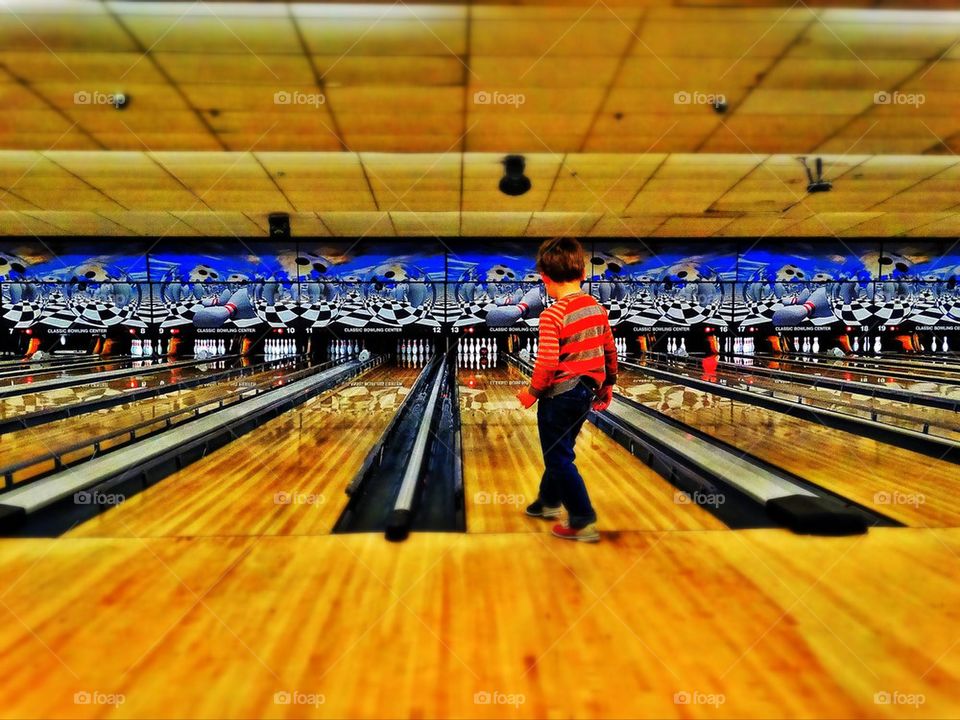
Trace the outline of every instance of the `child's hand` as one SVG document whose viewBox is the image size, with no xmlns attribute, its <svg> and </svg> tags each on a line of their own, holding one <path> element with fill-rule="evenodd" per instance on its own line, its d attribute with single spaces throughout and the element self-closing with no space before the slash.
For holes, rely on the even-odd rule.
<svg viewBox="0 0 960 720">
<path fill-rule="evenodd" d="M 612 401 L 613 387 L 608 385 L 600 388 L 596 394 L 596 398 L 592 405 L 592 409 L 597 412 L 600 412 L 608 408 Z"/>
<path fill-rule="evenodd" d="M 528 388 L 524 388 L 517 392 L 516 397 L 524 408 L 528 409 L 534 405 L 537 401 L 537 398 L 529 392 Z"/>
</svg>

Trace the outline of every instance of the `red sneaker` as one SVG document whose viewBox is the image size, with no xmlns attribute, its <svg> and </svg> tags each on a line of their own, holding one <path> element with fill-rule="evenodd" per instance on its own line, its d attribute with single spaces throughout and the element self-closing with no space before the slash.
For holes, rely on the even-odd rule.
<svg viewBox="0 0 960 720">
<path fill-rule="evenodd" d="M 594 522 L 582 528 L 578 529 L 571 528 L 567 522 L 555 525 L 552 530 L 553 535 L 560 538 L 584 542 L 598 542 L 601 538 Z"/>
</svg>

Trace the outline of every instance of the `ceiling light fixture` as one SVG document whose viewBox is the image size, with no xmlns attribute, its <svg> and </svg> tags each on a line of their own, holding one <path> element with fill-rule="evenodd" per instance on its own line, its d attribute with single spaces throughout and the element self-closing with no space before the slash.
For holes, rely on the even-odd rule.
<svg viewBox="0 0 960 720">
<path fill-rule="evenodd" d="M 519 196 L 524 194 L 530 190 L 531 186 L 531 180 L 524 175 L 525 167 L 525 160 L 523 156 L 517 155 L 508 155 L 503 159 L 502 163 L 504 167 L 504 176 L 499 183 L 499 187 L 500 191 L 509 196 Z"/>
</svg>

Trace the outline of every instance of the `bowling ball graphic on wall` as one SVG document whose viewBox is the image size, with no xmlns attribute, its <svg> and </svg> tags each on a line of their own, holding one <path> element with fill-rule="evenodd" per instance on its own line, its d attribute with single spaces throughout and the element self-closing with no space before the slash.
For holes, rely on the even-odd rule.
<svg viewBox="0 0 960 720">
<path fill-rule="evenodd" d="M 706 264 L 694 261 L 685 261 L 672 265 L 663 272 L 654 286 L 654 302 L 667 321 L 682 325 L 692 325 L 714 317 L 723 304 L 724 294 L 724 287 L 717 272 Z"/>
<path fill-rule="evenodd" d="M 69 306 L 78 319 L 88 324 L 98 326 L 111 326 L 119 324 L 134 317 L 139 307 L 141 299 L 141 289 L 123 269 L 94 261 L 88 261 L 71 269 L 68 274 L 68 280 L 65 286 L 65 295 Z"/>
<path fill-rule="evenodd" d="M 39 320 L 46 300 L 42 287 L 31 282 L 28 271 L 29 263 L 24 259 L 14 254 L 0 252 L 0 301 L 3 311 L 3 319 L 17 328 L 29 327 Z"/>
<path fill-rule="evenodd" d="M 279 264 L 287 279 L 292 280 L 299 279 L 306 282 L 311 281 L 322 281 L 334 279 L 333 271 L 334 263 L 328 258 L 315 253 L 303 251 L 298 253 L 285 253 L 277 258 Z"/>
<path fill-rule="evenodd" d="M 623 277 L 626 264 L 624 260 L 616 256 L 600 252 L 592 254 L 588 259 L 585 270 L 585 275 L 588 280 L 616 280 Z"/>
<path fill-rule="evenodd" d="M 365 275 L 363 287 L 364 304 L 375 322 L 392 326 L 409 324 L 427 316 L 436 298 L 436 289 L 429 277 L 422 269 L 410 263 L 401 261 L 388 261 L 376 266 Z"/>
</svg>

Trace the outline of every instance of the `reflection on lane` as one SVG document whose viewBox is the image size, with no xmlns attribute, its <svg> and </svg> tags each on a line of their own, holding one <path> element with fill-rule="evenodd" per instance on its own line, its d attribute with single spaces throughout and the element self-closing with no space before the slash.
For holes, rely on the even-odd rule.
<svg viewBox="0 0 960 720">
<path fill-rule="evenodd" d="M 911 525 L 956 526 L 960 521 L 960 483 L 955 464 L 909 451 L 851 433 L 829 428 L 816 422 L 803 420 L 737 400 L 730 399 L 663 380 L 651 378 L 636 370 L 626 370 L 618 377 L 618 392 L 625 396 L 803 478 L 900 521 Z M 901 498 L 904 502 L 891 502 L 891 498 Z"/>
<path fill-rule="evenodd" d="M 272 378 L 281 379 L 303 367 L 292 364 L 288 367 L 272 369 L 249 375 L 239 376 L 168 393 L 154 397 L 127 403 L 21 430 L 5 433 L 0 448 L 0 465 L 5 466 L 62 449 L 80 442 L 89 442 L 90 438 L 132 427 L 140 423 L 199 403 L 210 402 L 257 384 L 267 382 Z"/>
<path fill-rule="evenodd" d="M 960 416 L 949 410 L 918 405 L 905 401 L 877 398 L 864 394 L 812 386 L 783 376 L 773 377 L 751 373 L 747 367 L 738 368 L 719 364 L 715 358 L 707 358 L 699 362 L 699 369 L 692 363 L 685 364 L 651 363 L 651 367 L 708 382 L 724 382 L 732 387 L 753 388 L 769 391 L 784 399 L 795 401 L 799 400 L 813 407 L 869 419 L 877 412 L 881 422 L 923 432 L 925 425 L 930 425 L 929 434 L 954 439 L 960 439 Z M 863 393 L 869 393 L 870 389 L 865 387 Z"/>
<path fill-rule="evenodd" d="M 123 369 L 140 363 L 146 366 L 159 364 L 160 360 L 152 361 L 132 361 L 124 359 L 107 361 L 84 367 L 69 369 L 62 369 L 46 367 L 39 367 L 34 371 L 23 373 L 10 377 L 0 377 L 0 387 L 10 387 L 23 384 L 36 383 L 62 377 L 74 377 L 89 374 Z"/>
<path fill-rule="evenodd" d="M 285 535 L 328 534 L 347 503 L 345 489 L 403 401 L 420 370 L 380 366 L 269 421 L 100 516 L 81 525 L 69 534 L 90 536 Z"/>
<path fill-rule="evenodd" d="M 515 398 L 516 392 L 528 384 L 528 379 L 511 366 L 505 369 L 458 371 L 464 470 L 464 491 L 468 532 L 546 532 L 551 525 L 524 515 L 525 505 L 536 498 L 543 467 L 535 410 L 523 410 Z M 683 502 L 671 485 L 596 427 L 586 422 L 577 443 L 577 465 L 585 480 L 598 516 L 600 530 L 630 530 L 723 529 L 725 525 L 700 506 Z"/>
<path fill-rule="evenodd" d="M 937 396 L 960 400 L 960 385 L 935 382 L 927 380 L 914 380 L 903 378 L 893 378 L 871 371 L 870 373 L 858 372 L 856 368 L 848 366 L 841 361 L 826 361 L 812 365 L 806 365 L 775 359 L 753 358 L 752 367 L 766 368 L 829 378 L 875 386 Z"/>
<path fill-rule="evenodd" d="M 32 412 L 120 395 L 142 388 L 150 388 L 172 384 L 225 369 L 231 361 L 215 360 L 207 363 L 167 369 L 160 365 L 156 365 L 146 368 L 144 373 L 106 381 L 98 381 L 67 387 L 22 394 L 6 398 L 0 398 L 0 418 L 5 419 Z"/>
</svg>

